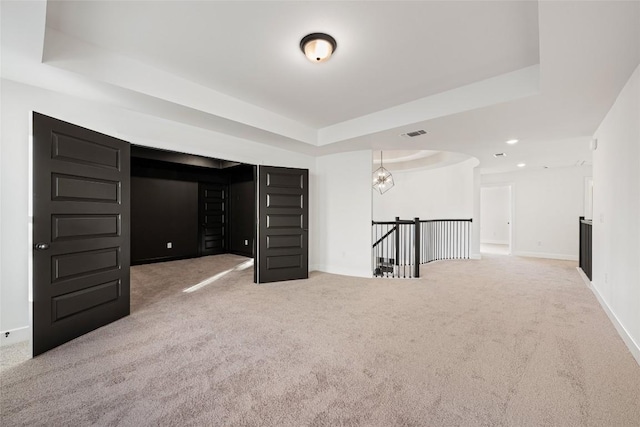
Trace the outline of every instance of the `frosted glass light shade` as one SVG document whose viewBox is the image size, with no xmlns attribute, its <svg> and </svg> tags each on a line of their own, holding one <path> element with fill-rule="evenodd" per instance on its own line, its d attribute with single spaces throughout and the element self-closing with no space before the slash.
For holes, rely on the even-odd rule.
<svg viewBox="0 0 640 427">
<path fill-rule="evenodd" d="M 327 34 L 321 33 L 314 33 L 306 36 L 301 40 L 300 46 L 306 57 L 313 62 L 324 62 L 330 58 L 337 46 L 335 39 Z"/>
<path fill-rule="evenodd" d="M 308 42 L 305 46 L 304 52 L 307 58 L 313 62 L 324 62 L 331 56 L 333 49 L 330 43 L 324 40 L 319 39 Z"/>
</svg>

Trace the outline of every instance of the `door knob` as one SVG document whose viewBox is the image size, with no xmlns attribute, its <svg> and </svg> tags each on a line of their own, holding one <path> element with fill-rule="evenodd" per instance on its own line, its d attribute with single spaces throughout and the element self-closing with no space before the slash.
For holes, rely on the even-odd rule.
<svg viewBox="0 0 640 427">
<path fill-rule="evenodd" d="M 45 250 L 49 249 L 49 244 L 45 243 L 38 243 L 34 245 L 34 246 L 36 250 Z"/>
</svg>

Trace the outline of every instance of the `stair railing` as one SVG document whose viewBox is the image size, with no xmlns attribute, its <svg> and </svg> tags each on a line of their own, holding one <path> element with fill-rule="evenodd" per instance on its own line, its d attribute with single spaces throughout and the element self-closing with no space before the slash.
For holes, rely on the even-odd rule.
<svg viewBox="0 0 640 427">
<path fill-rule="evenodd" d="M 447 259 L 468 259 L 470 254 L 471 230 L 472 219 L 449 219 L 421 220 L 417 218 L 410 220 L 402 220 L 396 216 L 395 221 L 372 221 L 372 257 L 374 268 L 373 276 L 399 278 L 420 278 L 420 264 L 425 264 L 433 261 Z"/>
<path fill-rule="evenodd" d="M 579 266 L 591 282 L 592 280 L 592 220 L 585 219 L 582 215 L 579 219 Z"/>
</svg>

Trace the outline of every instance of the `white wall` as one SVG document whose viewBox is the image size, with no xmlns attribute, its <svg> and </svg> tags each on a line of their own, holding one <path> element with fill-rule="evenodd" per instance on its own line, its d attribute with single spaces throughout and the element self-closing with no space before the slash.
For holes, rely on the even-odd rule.
<svg viewBox="0 0 640 427">
<path fill-rule="evenodd" d="M 511 210 L 510 193 L 510 186 L 492 186 L 481 188 L 481 242 L 493 244 L 509 244 L 509 226 Z"/>
<path fill-rule="evenodd" d="M 393 165 L 385 165 L 392 173 L 396 185 L 382 195 L 378 192 L 373 192 L 373 218 L 377 221 L 388 221 L 398 217 L 402 219 L 412 219 L 416 217 L 423 219 L 467 219 L 473 217 L 474 195 L 474 169 L 477 159 L 470 159 L 460 163 L 435 169 L 408 171 L 393 171 Z"/>
<path fill-rule="evenodd" d="M 317 176 L 315 194 L 316 230 L 323 235 L 316 239 L 316 264 L 313 269 L 332 273 L 366 277 L 372 276 L 371 254 L 371 220 L 372 197 L 371 178 L 372 151 L 359 151 L 325 156 L 317 158 L 316 165 Z"/>
<path fill-rule="evenodd" d="M 513 255 L 574 260 L 578 259 L 579 234 L 578 220 L 584 211 L 585 177 L 591 176 L 593 169 L 589 166 L 578 166 L 574 167 L 553 168 L 538 170 L 525 170 L 508 173 L 482 175 L 482 185 L 513 184 L 512 201 L 514 205 L 512 221 L 513 244 L 512 251 Z"/>
<path fill-rule="evenodd" d="M 595 134 L 598 143 L 593 155 L 593 248 L 592 285 L 596 294 L 639 363 L 640 359 L 640 66 L 633 74 Z"/>
<path fill-rule="evenodd" d="M 287 151 L 131 111 L 108 106 L 17 83 L 2 79 L 1 84 L 0 104 L 2 123 L 0 153 L 1 164 L 0 181 L 0 234 L 0 331 L 25 329 L 29 324 L 29 300 L 31 245 L 29 206 L 31 195 L 29 184 L 30 175 L 29 168 L 30 155 L 29 151 L 30 119 L 32 110 L 138 144 L 206 156 L 254 164 L 307 168 L 314 180 L 315 158 Z M 315 237 L 321 234 L 312 228 L 310 232 L 310 249 Z M 311 205 L 311 222 L 316 213 Z M 310 198 L 314 198 L 312 186 Z M 313 264 L 313 250 L 310 255 Z"/>
<path fill-rule="evenodd" d="M 481 213 L 481 186 L 482 178 L 479 167 L 476 167 L 473 172 L 473 223 L 472 232 L 471 253 L 470 257 L 473 259 L 481 259 L 480 246 L 480 235 Z"/>
</svg>

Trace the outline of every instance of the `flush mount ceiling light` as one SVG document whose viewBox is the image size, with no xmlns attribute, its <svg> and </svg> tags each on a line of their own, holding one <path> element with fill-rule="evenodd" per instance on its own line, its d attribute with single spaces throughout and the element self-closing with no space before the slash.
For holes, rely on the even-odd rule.
<svg viewBox="0 0 640 427">
<path fill-rule="evenodd" d="M 517 139 L 511 139 L 506 141 L 506 144 L 513 145 L 519 142 L 519 140 Z"/>
<path fill-rule="evenodd" d="M 526 166 L 526 164 L 524 163 L 519 163 L 518 162 L 517 167 L 521 168 Z"/>
<path fill-rule="evenodd" d="M 382 150 L 381 152 L 381 159 L 380 166 L 373 174 L 373 189 L 380 192 L 380 194 L 384 194 L 387 191 L 394 186 L 394 182 L 393 178 L 391 174 L 388 170 L 383 167 Z"/>
<path fill-rule="evenodd" d="M 323 33 L 312 33 L 302 38 L 300 45 L 301 50 L 310 61 L 315 62 L 324 62 L 330 58 L 332 54 L 336 50 L 337 46 L 336 40 L 330 35 Z"/>
</svg>

